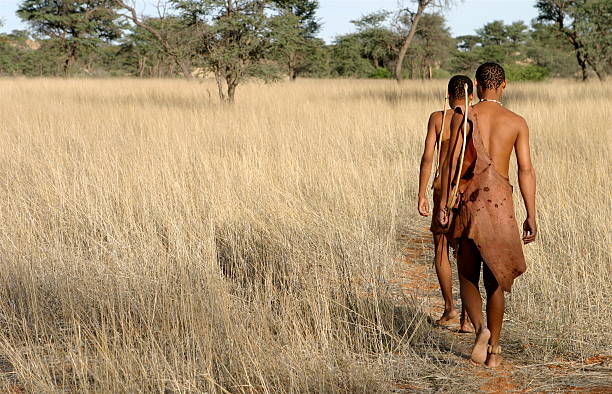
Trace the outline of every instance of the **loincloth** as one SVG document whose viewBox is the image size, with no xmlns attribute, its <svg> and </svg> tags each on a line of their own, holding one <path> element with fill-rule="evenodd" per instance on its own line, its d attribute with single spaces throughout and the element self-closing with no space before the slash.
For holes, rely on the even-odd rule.
<svg viewBox="0 0 612 394">
<path fill-rule="evenodd" d="M 502 177 L 491 164 L 483 172 L 475 175 L 461 195 L 461 201 L 455 212 L 455 216 L 448 234 L 449 242 L 456 249 L 461 238 L 467 238 L 473 240 L 483 259 L 496 278 L 503 290 L 509 292 L 515 278 L 525 272 L 526 268 L 518 226 L 515 216 L 512 192 L 512 187 L 506 178 Z"/>
<path fill-rule="evenodd" d="M 472 111 L 468 116 L 472 129 L 467 141 L 466 156 L 459 183 L 460 201 L 457 207 L 453 209 L 453 217 L 447 237 L 451 246 L 457 250 L 460 240 L 464 238 L 472 240 L 478 249 L 483 261 L 489 268 L 504 291 L 510 291 L 515 278 L 526 271 L 526 267 L 518 225 L 516 220 L 512 193 L 513 189 L 508 179 L 500 174 L 495 167 L 482 141 L 477 120 L 477 111 Z"/>
</svg>

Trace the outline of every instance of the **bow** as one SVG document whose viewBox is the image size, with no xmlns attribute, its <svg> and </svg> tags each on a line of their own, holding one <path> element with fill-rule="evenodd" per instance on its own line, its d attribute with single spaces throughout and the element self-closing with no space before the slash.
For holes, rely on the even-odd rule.
<svg viewBox="0 0 612 394">
<path fill-rule="evenodd" d="M 440 173 L 439 171 L 441 163 L 441 141 L 444 130 L 446 114 L 446 104 L 449 98 L 448 96 L 448 92 L 446 92 L 443 105 L 442 116 L 443 116 L 442 121 L 441 129 L 436 142 L 437 157 L 434 181 L 439 177 Z"/>
<path fill-rule="evenodd" d="M 463 128 L 463 142 L 460 157 L 458 169 L 457 178 L 455 185 L 451 192 L 451 198 L 447 207 L 449 210 L 454 207 L 458 193 L 460 180 L 461 175 L 463 166 L 465 150 L 467 141 L 468 108 L 469 105 L 468 100 L 468 88 L 467 84 L 464 84 L 465 104 L 465 110 Z"/>
</svg>

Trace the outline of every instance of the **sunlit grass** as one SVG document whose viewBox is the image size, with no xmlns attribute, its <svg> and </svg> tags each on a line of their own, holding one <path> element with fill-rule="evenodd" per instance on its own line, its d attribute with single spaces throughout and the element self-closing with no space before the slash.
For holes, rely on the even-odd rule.
<svg viewBox="0 0 612 394">
<path fill-rule="evenodd" d="M 387 391 L 400 374 L 388 363 L 391 356 L 412 363 L 411 344 L 426 335 L 421 316 L 393 290 L 390 280 L 397 274 L 400 235 L 421 233 L 428 223 L 417 217 L 415 196 L 418 166 L 427 116 L 440 106 L 444 82 L 407 82 L 400 87 L 385 81 L 302 81 L 270 85 L 250 84 L 239 89 L 236 106 L 218 105 L 213 84 L 168 80 L 0 80 L 0 171 L 0 356 L 10 367 L 4 379 L 6 387 L 16 384 L 36 393 L 63 390 L 120 392 L 151 391 L 190 392 L 205 391 L 358 392 Z M 612 95 L 610 86 L 564 82 L 509 86 L 507 105 L 524 116 L 530 125 L 538 180 L 540 240 L 526 249 L 529 271 L 515 283 L 508 316 L 526 330 L 523 338 L 545 357 L 609 352 L 610 278 L 610 137 L 608 108 Z"/>
</svg>

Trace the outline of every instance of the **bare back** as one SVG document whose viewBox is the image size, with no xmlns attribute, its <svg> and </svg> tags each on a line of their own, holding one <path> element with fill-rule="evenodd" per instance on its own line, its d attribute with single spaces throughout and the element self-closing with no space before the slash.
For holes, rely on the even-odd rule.
<svg viewBox="0 0 612 394">
<path fill-rule="evenodd" d="M 454 112 L 450 109 L 444 112 L 438 111 L 431 113 L 427 127 L 427 134 L 423 154 L 421 160 L 419 175 L 419 213 L 423 216 L 428 216 L 429 212 L 428 205 L 425 198 L 425 194 L 427 189 L 432 169 L 432 164 L 435 171 L 435 176 L 433 185 L 434 193 L 434 211 L 439 205 L 441 184 L 438 171 L 441 167 L 449 149 L 450 133 L 450 127 Z M 440 151 L 435 154 L 438 143 L 440 144 L 439 149 Z"/>
<path fill-rule="evenodd" d="M 450 138 L 450 126 L 452 117 L 455 111 L 451 108 L 446 110 L 445 115 L 444 126 L 444 130 L 441 130 L 442 126 L 442 111 L 437 111 L 436 124 L 436 132 L 438 136 L 440 132 L 443 132 L 442 137 L 442 142 Z"/>
<path fill-rule="evenodd" d="M 474 112 L 477 113 L 480 133 L 482 137 L 483 143 L 489 154 L 498 172 L 504 176 L 508 176 L 510 157 L 520 132 L 525 126 L 525 120 L 520 116 L 498 104 L 493 102 L 481 102 L 472 107 Z"/>
<path fill-rule="evenodd" d="M 454 109 L 447 109 L 445 113 L 444 126 L 444 130 L 442 130 L 442 110 L 435 113 L 435 123 L 436 139 L 440 141 L 440 152 L 438 152 L 438 159 L 442 161 L 446 158 L 447 153 L 450 139 L 450 131 L 451 121 L 454 113 Z"/>
</svg>

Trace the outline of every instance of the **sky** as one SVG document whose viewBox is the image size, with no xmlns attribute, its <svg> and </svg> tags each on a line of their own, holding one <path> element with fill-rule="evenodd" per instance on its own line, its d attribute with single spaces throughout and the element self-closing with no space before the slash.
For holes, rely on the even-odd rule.
<svg viewBox="0 0 612 394">
<path fill-rule="evenodd" d="M 528 24 L 537 14 L 534 5 L 536 0 L 465 0 L 456 2 L 451 9 L 443 11 L 453 36 L 471 34 L 486 23 L 495 20 L 502 20 L 506 23 L 522 20 Z M 370 12 L 382 9 L 395 10 L 402 1 L 394 0 L 320 0 L 320 9 L 318 14 L 323 26 L 319 36 L 331 43 L 336 36 L 354 31 L 354 28 L 350 21 Z M 3 22 L 0 32 L 9 32 L 15 29 L 25 29 L 26 27 L 15 14 L 19 0 L 0 0 L 0 18 Z M 138 0 L 139 5 L 146 1 L 147 7 L 142 6 L 138 9 L 153 12 L 156 0 Z M 409 5 L 413 3 L 404 0 L 402 4 Z"/>
</svg>

